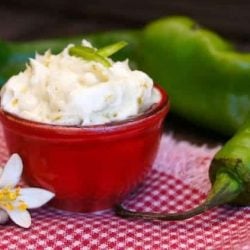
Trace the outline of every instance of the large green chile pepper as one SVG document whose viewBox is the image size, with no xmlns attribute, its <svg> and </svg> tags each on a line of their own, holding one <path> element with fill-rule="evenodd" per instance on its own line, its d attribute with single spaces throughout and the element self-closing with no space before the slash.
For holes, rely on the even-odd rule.
<svg viewBox="0 0 250 250">
<path fill-rule="evenodd" d="M 233 135 L 245 121 L 249 114 L 250 110 L 250 54 L 235 52 L 233 46 L 214 33 L 201 27 L 194 21 L 185 17 L 171 17 L 158 20 L 148 25 L 145 29 L 143 34 L 141 51 L 143 52 L 143 56 L 140 65 L 147 72 L 158 82 L 165 87 L 171 98 L 171 107 L 172 111 L 195 123 L 211 129 L 216 130 L 225 135 Z"/>
<path fill-rule="evenodd" d="M 196 23 L 187 18 L 175 17 L 157 21 L 149 25 L 145 30 L 143 40 L 143 47 L 144 55 L 142 64 L 149 73 L 166 88 L 172 99 L 172 107 L 176 113 L 180 114 L 194 122 L 199 123 L 229 135 L 238 131 L 223 147 L 216 155 L 211 163 L 209 172 L 212 187 L 205 201 L 199 206 L 189 211 L 181 213 L 152 213 L 131 211 L 118 204 L 116 208 L 116 214 L 123 217 L 169 220 L 180 220 L 187 219 L 214 207 L 228 203 L 243 205 L 250 205 L 250 122 L 247 118 L 250 110 L 250 54 L 241 54 L 233 51 L 232 46 L 210 31 L 199 28 Z M 238 129 L 246 120 L 248 120 L 239 131 Z"/>
<path fill-rule="evenodd" d="M 227 142 L 224 146 L 215 156 L 210 166 L 209 173 L 212 187 L 204 203 L 192 210 L 181 213 L 161 213 L 139 212 L 131 211 L 126 209 L 119 204 L 116 208 L 116 213 L 120 216 L 124 217 L 167 220 L 180 220 L 187 219 L 214 207 L 228 203 L 239 205 L 250 205 L 250 131 L 250 119 L 234 136 L 232 139 Z"/>
</svg>

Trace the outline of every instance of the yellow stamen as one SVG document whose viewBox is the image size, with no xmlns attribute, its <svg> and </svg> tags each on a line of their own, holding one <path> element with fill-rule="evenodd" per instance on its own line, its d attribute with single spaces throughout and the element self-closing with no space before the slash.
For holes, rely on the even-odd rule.
<svg viewBox="0 0 250 250">
<path fill-rule="evenodd" d="M 19 196 L 20 196 L 20 193 L 21 189 L 22 188 L 19 187 L 15 188 L 16 195 Z"/>
<path fill-rule="evenodd" d="M 8 198 L 12 201 L 16 199 L 17 197 L 16 193 L 11 192 L 11 193 L 8 194 Z"/>
<path fill-rule="evenodd" d="M 19 206 L 18 204 L 18 209 L 21 211 L 25 211 L 28 207 L 26 203 L 22 201 L 21 200 Z"/>
<path fill-rule="evenodd" d="M 15 209 L 18 209 L 22 211 L 26 210 L 28 208 L 27 204 L 23 201 L 22 200 L 18 200 L 19 204 L 15 204 L 20 195 L 20 188 L 12 188 L 7 187 L 0 189 L 0 207 L 1 207 L 9 211 L 11 211 Z"/>
<path fill-rule="evenodd" d="M 12 205 L 9 201 L 9 203 L 6 203 L 4 207 L 6 210 L 10 211 L 14 210 L 14 208 L 13 203 Z"/>
</svg>

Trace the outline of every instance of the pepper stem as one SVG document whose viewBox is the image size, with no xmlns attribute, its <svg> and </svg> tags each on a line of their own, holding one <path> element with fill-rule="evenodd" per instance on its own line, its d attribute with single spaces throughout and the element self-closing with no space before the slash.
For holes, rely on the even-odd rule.
<svg viewBox="0 0 250 250">
<path fill-rule="evenodd" d="M 161 213 L 145 212 L 141 212 L 131 211 L 126 209 L 121 205 L 117 205 L 115 208 L 115 213 L 119 216 L 126 218 L 134 218 L 151 219 L 166 220 L 170 221 L 179 220 L 184 220 L 190 218 L 194 216 L 202 213 L 210 209 L 229 202 L 236 198 L 240 194 L 242 190 L 242 185 L 240 181 L 239 181 L 228 173 L 224 172 L 220 172 L 222 173 L 217 174 L 215 181 L 204 203 L 193 209 L 185 212 L 179 213 Z"/>
</svg>

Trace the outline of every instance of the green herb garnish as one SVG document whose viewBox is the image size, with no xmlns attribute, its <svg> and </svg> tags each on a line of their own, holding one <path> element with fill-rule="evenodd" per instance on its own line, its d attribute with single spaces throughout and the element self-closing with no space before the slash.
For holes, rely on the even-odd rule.
<svg viewBox="0 0 250 250">
<path fill-rule="evenodd" d="M 121 41 L 101 48 L 99 49 L 92 48 L 84 46 L 76 46 L 69 48 L 69 53 L 70 55 L 79 57 L 89 61 L 94 61 L 98 62 L 102 64 L 106 67 L 110 67 L 111 65 L 110 61 L 108 60 L 108 56 L 109 57 L 120 50 L 128 44 L 124 41 Z"/>
</svg>

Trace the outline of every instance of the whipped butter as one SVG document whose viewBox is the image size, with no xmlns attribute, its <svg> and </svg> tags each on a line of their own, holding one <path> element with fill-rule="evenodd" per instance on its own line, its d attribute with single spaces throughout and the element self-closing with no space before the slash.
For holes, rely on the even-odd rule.
<svg viewBox="0 0 250 250">
<path fill-rule="evenodd" d="M 59 54 L 53 55 L 49 50 L 43 55 L 36 55 L 35 59 L 31 59 L 25 70 L 10 78 L 1 90 L 1 106 L 3 110 L 29 120 L 45 123 L 61 125 L 90 125 L 103 124 L 126 119 L 142 113 L 152 105 L 160 101 L 160 93 L 154 88 L 152 79 L 146 73 L 136 70 L 131 70 L 127 60 L 122 62 L 114 62 L 109 59 L 111 63 L 111 67 L 106 67 L 100 63 L 93 61 L 88 61 L 81 58 L 69 55 L 69 51 L 70 45 Z M 92 46 L 88 42 L 83 41 L 84 45 Z"/>
</svg>

